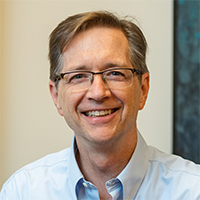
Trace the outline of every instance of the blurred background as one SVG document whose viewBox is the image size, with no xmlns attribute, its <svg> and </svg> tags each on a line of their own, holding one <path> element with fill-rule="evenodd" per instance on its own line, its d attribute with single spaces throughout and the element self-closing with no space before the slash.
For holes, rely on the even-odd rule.
<svg viewBox="0 0 200 200">
<path fill-rule="evenodd" d="M 0 188 L 5 181 L 17 170 L 23 166 L 50 153 L 55 152 L 70 146 L 73 133 L 68 127 L 63 119 L 57 112 L 49 93 L 48 83 L 49 79 L 48 46 L 48 38 L 50 33 L 57 25 L 61 21 L 67 17 L 76 13 L 97 10 L 106 10 L 117 13 L 121 16 L 131 15 L 137 19 L 140 27 L 146 37 L 149 47 L 148 46 L 147 62 L 150 73 L 150 91 L 147 103 L 144 109 L 139 113 L 138 124 L 138 128 L 149 145 L 154 146 L 167 153 L 172 153 L 173 149 L 173 58 L 173 0 L 167 0 L 92 0 L 88 1 L 82 0 L 67 0 L 63 1 L 55 0 L 34 1 L 28 0 L 20 1 L 16 0 L 10 1 L 4 0 L 0 2 L 0 115 Z"/>
</svg>

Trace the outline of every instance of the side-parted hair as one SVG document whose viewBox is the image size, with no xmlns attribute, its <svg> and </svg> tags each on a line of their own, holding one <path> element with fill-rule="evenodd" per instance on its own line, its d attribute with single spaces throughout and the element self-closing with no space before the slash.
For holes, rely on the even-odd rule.
<svg viewBox="0 0 200 200">
<path fill-rule="evenodd" d="M 130 59 L 132 66 L 141 71 L 142 74 L 148 72 L 148 69 L 146 65 L 146 55 L 147 43 L 145 38 L 142 32 L 138 26 L 130 20 L 124 19 L 120 19 L 115 15 L 109 12 L 105 11 L 96 11 L 94 12 L 90 12 L 78 14 L 69 17 L 63 21 L 54 29 L 50 35 L 49 46 L 50 75 L 50 80 L 57 82 L 57 79 L 63 67 L 62 60 L 63 55 L 65 47 L 80 33 L 92 28 L 97 27 L 115 28 L 122 31 L 127 39 L 129 45 Z"/>
</svg>

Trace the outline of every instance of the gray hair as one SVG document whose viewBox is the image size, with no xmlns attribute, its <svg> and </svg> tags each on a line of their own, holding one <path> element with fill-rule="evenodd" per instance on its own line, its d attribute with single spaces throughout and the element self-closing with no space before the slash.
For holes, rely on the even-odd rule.
<svg viewBox="0 0 200 200">
<path fill-rule="evenodd" d="M 63 65 L 62 61 L 64 48 L 72 41 L 75 36 L 82 32 L 95 27 L 103 27 L 114 28 L 122 31 L 127 39 L 128 40 L 131 64 L 143 74 L 149 71 L 146 64 L 146 55 L 147 43 L 145 38 L 142 32 L 138 26 L 130 20 L 125 19 L 120 19 L 115 15 L 109 12 L 105 11 L 97 11 L 95 12 L 90 12 L 78 14 L 69 17 L 63 21 L 54 29 L 50 35 L 49 46 L 50 75 L 50 79 L 55 82 L 57 82 L 58 76 L 62 69 Z"/>
</svg>

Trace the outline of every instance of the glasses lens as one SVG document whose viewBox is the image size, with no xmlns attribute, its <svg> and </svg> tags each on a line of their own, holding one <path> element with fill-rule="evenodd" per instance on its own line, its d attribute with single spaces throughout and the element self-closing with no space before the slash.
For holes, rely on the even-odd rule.
<svg viewBox="0 0 200 200">
<path fill-rule="evenodd" d="M 120 89 L 124 88 L 129 87 L 132 85 L 133 81 L 133 74 L 131 69 L 130 69 L 124 68 L 126 69 L 112 69 L 105 72 L 104 71 L 104 76 L 107 84 L 109 88 L 116 89 Z"/>
<path fill-rule="evenodd" d="M 90 87 L 90 83 L 92 78 L 92 74 L 89 72 L 78 71 L 76 72 L 72 72 L 65 74 L 63 78 L 65 81 L 67 86 L 71 92 L 78 92 L 86 90 Z"/>
</svg>

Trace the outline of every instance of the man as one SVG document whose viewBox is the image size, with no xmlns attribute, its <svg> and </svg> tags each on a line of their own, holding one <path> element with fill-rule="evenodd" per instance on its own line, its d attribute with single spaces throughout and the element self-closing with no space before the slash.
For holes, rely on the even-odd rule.
<svg viewBox="0 0 200 200">
<path fill-rule="evenodd" d="M 50 92 L 59 114 L 64 117 L 67 123 L 74 132 L 75 136 L 72 142 L 72 147 L 57 153 L 49 155 L 33 163 L 26 166 L 14 174 L 3 186 L 0 199 L 5 200 L 56 200 L 60 199 L 75 200 L 108 200 L 112 199 L 116 200 L 139 199 L 145 200 L 200 199 L 199 185 L 200 181 L 200 166 L 179 157 L 164 154 L 152 147 L 147 146 L 139 132 L 136 123 L 138 111 L 144 108 L 149 88 L 149 75 L 145 60 L 146 48 L 146 41 L 141 31 L 133 22 L 126 20 L 121 20 L 109 12 L 92 12 L 71 16 L 59 24 L 50 36 L 49 56 L 51 68 L 50 73 Z"/>
</svg>

